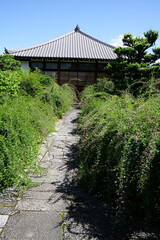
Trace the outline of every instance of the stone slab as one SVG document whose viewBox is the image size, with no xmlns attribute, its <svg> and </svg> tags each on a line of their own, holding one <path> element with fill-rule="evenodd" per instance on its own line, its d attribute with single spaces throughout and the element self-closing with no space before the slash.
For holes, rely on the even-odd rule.
<svg viewBox="0 0 160 240">
<path fill-rule="evenodd" d="M 17 203 L 17 201 L 3 201 L 0 203 L 0 207 L 12 207 L 16 205 Z"/>
<path fill-rule="evenodd" d="M 70 207 L 69 202 L 65 201 L 62 197 L 62 194 L 58 195 L 58 193 L 54 198 L 46 200 L 28 199 L 24 199 L 19 202 L 16 207 L 16 210 L 27 211 L 65 211 Z"/>
<path fill-rule="evenodd" d="M 5 225 L 9 217 L 9 215 L 0 215 L 0 228 L 3 228 Z"/>
<path fill-rule="evenodd" d="M 57 163 L 63 163 L 63 159 L 58 157 L 57 157 L 53 159 L 52 162 Z"/>
<path fill-rule="evenodd" d="M 34 191 L 27 191 L 23 196 L 23 198 L 28 199 L 33 199 L 42 200 L 46 200 L 52 198 L 55 193 L 56 195 L 56 192 L 54 191 L 44 192 L 38 191 L 40 192 L 36 191 L 38 192 Z"/>
<path fill-rule="evenodd" d="M 53 153 L 61 155 L 63 152 L 63 148 L 61 147 L 54 147 L 56 146 L 52 147 L 51 146 L 50 153 L 54 152 Z"/>
<path fill-rule="evenodd" d="M 57 153 L 53 152 L 55 153 L 51 154 L 51 156 L 53 160 L 57 158 L 59 159 L 63 159 L 62 158 L 64 154 L 65 153 L 60 152 L 62 153 Z"/>
<path fill-rule="evenodd" d="M 55 191 L 57 187 L 57 185 L 56 184 L 48 183 L 44 183 L 44 184 L 34 187 L 33 187 L 27 190 L 30 191 L 38 191 L 42 192 Z"/>
<path fill-rule="evenodd" d="M 65 149 L 61 146 L 58 146 L 54 144 L 50 146 L 50 152 L 52 150 L 56 151 L 58 150 L 62 150 Z"/>
<path fill-rule="evenodd" d="M 61 141 L 63 140 L 59 141 L 61 140 L 55 140 L 54 142 L 54 146 L 60 147 L 61 148 L 65 147 L 66 143 L 66 141 Z"/>
<path fill-rule="evenodd" d="M 56 162 L 54 162 L 54 159 L 51 163 L 50 169 L 59 169 L 57 170 L 67 169 L 67 165 L 62 161 L 58 163 Z"/>
<path fill-rule="evenodd" d="M 43 161 L 48 161 L 53 160 L 53 156 L 49 154 L 47 154 L 43 157 Z"/>
<path fill-rule="evenodd" d="M 69 135 L 71 136 L 67 136 L 66 140 L 69 142 L 73 142 L 76 143 L 77 142 L 79 138 L 78 137 L 74 135 Z"/>
<path fill-rule="evenodd" d="M 60 136 L 67 136 L 72 133 L 70 132 L 73 130 L 69 129 L 68 131 L 64 130 L 59 131 L 58 134 Z"/>
<path fill-rule="evenodd" d="M 58 134 L 55 138 L 56 141 L 62 141 L 60 140 L 65 141 L 67 140 L 67 137 L 64 135 L 60 135 Z"/>
<path fill-rule="evenodd" d="M 61 220 L 57 213 L 55 212 L 21 212 L 11 217 L 6 226 L 5 230 L 4 230 L 0 239 L 11 240 L 29 240 L 27 239 L 36 240 L 50 240 L 52 239 L 57 240 L 61 240 L 62 238 L 62 233 Z"/>
<path fill-rule="evenodd" d="M 48 171 L 48 175 L 50 176 L 61 175 L 62 177 L 62 174 L 64 178 L 67 172 L 67 168 L 55 168 L 57 169 L 53 168 L 53 169 L 49 169 Z"/>
<path fill-rule="evenodd" d="M 9 215 L 14 213 L 14 207 L 0 207 L 0 215 Z"/>
<path fill-rule="evenodd" d="M 45 183 L 54 183 L 58 182 L 56 183 L 60 182 L 59 183 L 64 181 L 65 177 L 65 174 L 62 173 L 62 174 L 57 175 L 59 174 L 55 175 L 48 175 L 45 180 Z"/>
<path fill-rule="evenodd" d="M 34 184 L 35 183 L 43 183 L 46 179 L 47 176 L 42 176 L 44 177 L 31 177 L 31 178 Z"/>
<path fill-rule="evenodd" d="M 51 165 L 51 162 L 46 160 L 47 161 L 42 161 L 40 164 L 41 167 L 44 168 L 48 169 Z"/>
</svg>

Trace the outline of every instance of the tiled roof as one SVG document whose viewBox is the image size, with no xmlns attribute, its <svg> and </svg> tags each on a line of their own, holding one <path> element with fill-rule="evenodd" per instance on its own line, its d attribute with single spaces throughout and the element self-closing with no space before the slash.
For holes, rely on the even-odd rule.
<svg viewBox="0 0 160 240">
<path fill-rule="evenodd" d="M 9 50 L 5 49 L 5 52 L 9 54 L 13 55 L 17 57 L 22 57 L 53 58 L 61 58 L 84 59 L 94 59 L 105 60 L 114 59 L 118 56 L 113 52 L 114 47 L 99 40 L 90 36 L 79 29 L 78 24 L 77 26 L 73 31 L 59 37 L 43 43 L 30 47 L 14 50 Z"/>
</svg>

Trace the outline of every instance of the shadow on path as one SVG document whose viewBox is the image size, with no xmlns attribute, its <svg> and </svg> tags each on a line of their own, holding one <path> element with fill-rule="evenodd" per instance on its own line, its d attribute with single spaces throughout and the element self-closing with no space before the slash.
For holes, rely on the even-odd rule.
<svg viewBox="0 0 160 240">
<path fill-rule="evenodd" d="M 70 151 L 70 161 L 66 163 L 69 171 L 74 170 L 74 174 L 71 180 L 70 176 L 65 176 L 65 180 L 61 187 L 63 190 L 67 191 L 69 200 L 71 201 L 71 205 L 65 218 L 65 233 L 66 239 L 71 239 L 86 240 L 90 239 L 105 240 L 140 239 L 138 240 L 146 239 L 150 240 L 155 239 L 160 239 L 160 236 L 154 232 L 154 233 L 145 227 L 142 222 L 138 222 L 137 220 L 129 219 L 126 222 L 122 221 L 116 227 L 114 223 L 116 219 L 114 210 L 110 208 L 107 204 L 87 193 L 82 190 L 78 178 L 78 155 L 76 154 L 78 151 L 78 147 L 74 146 L 71 146 Z"/>
<path fill-rule="evenodd" d="M 136 220 L 130 219 L 126 222 L 122 221 L 116 227 L 114 223 L 115 221 L 115 212 L 105 203 L 93 196 L 85 192 L 81 188 L 80 183 L 78 177 L 79 166 L 78 145 L 74 144 L 68 146 L 67 156 L 66 161 L 64 158 L 64 165 L 67 169 L 65 177 L 63 183 L 57 187 L 57 192 L 63 193 L 63 197 L 70 202 L 70 206 L 64 214 L 63 225 L 64 223 L 64 240 L 90 240 L 88 239 L 96 240 L 131 240 L 137 239 L 142 240 L 146 239 L 151 240 L 156 239 L 160 239 L 160 236 L 154 232 L 147 230 L 144 225 Z M 73 131 L 70 134 L 76 135 L 76 131 Z M 75 118 L 74 122 L 78 121 Z"/>
</svg>

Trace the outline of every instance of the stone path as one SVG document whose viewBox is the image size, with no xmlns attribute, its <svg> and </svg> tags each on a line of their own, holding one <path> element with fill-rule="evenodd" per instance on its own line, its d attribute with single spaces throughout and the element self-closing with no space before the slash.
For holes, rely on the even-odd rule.
<svg viewBox="0 0 160 240">
<path fill-rule="evenodd" d="M 45 175 L 40 177 L 33 177 L 33 181 L 37 183 L 43 183 L 26 191 L 22 198 L 5 198 L 5 194 L 0 196 L 0 228 L 1 234 L 0 239 L 5 240 L 27 240 L 29 239 L 36 240 L 112 240 L 122 239 L 121 234 L 125 237 L 128 230 L 123 232 L 112 235 L 113 231 L 111 222 L 113 213 L 106 204 L 84 192 L 80 188 L 77 176 L 78 169 L 77 166 L 77 150 L 76 144 L 78 140 L 78 136 L 76 135 L 77 121 L 76 121 L 80 111 L 76 109 L 71 109 L 66 115 L 63 120 L 59 122 L 58 132 L 50 135 L 47 142 L 42 145 L 40 156 L 42 160 L 40 165 L 43 167 Z M 153 238 L 147 238 L 144 234 L 144 238 L 139 239 L 151 239 Z M 140 238 L 130 238 L 132 239 L 138 239 Z M 129 238 L 122 238 L 125 239 L 131 239 Z"/>
<path fill-rule="evenodd" d="M 39 177 L 32 177 L 33 182 L 44 184 L 32 188 L 26 191 L 22 198 L 9 200 L 10 199 L 1 199 L 0 206 L 0 229 L 2 232 L 1 239 L 19 240 L 28 239 L 42 240 L 49 239 L 60 240 L 64 238 L 64 218 L 70 206 L 71 201 L 69 197 L 69 188 L 65 188 L 64 183 L 71 183 L 75 173 L 70 155 L 73 155 L 74 145 L 78 141 L 78 137 L 75 133 L 77 125 L 76 120 L 78 116 L 78 110 L 73 110 L 68 112 L 64 119 L 59 122 L 59 131 L 50 135 L 47 142 L 42 145 L 40 156 L 42 158 L 41 165 L 44 169 L 45 176 Z"/>
</svg>

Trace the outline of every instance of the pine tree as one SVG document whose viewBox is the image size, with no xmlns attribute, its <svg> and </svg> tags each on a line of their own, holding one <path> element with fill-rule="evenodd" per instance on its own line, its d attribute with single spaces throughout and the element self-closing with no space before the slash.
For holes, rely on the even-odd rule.
<svg viewBox="0 0 160 240">
<path fill-rule="evenodd" d="M 109 63 L 105 69 L 106 72 L 111 75 L 116 87 L 121 90 L 127 88 L 132 85 L 136 86 L 137 82 L 142 84 L 150 80 L 153 76 L 157 78 L 160 77 L 160 63 L 155 63 L 160 57 L 160 48 L 152 48 L 152 53 L 148 53 L 147 50 L 155 45 L 155 43 L 158 38 L 158 31 L 150 30 L 144 33 L 144 37 L 135 37 L 131 34 L 125 34 L 122 40 L 123 42 L 123 47 L 118 47 L 113 50 L 117 55 L 117 59 Z"/>
</svg>

